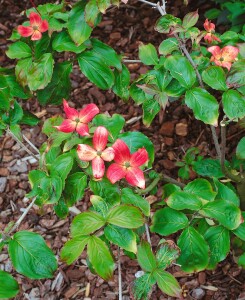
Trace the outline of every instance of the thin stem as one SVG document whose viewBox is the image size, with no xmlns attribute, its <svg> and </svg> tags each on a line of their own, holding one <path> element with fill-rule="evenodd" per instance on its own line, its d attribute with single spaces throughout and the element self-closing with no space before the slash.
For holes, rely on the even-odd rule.
<svg viewBox="0 0 245 300">
<path fill-rule="evenodd" d="M 147 223 L 145 223 L 145 228 L 147 240 L 151 247 L 152 247 L 150 235 L 149 228 Z"/>
<path fill-rule="evenodd" d="M 22 135 L 24 140 L 39 154 L 40 156 L 40 153 L 36 146 L 23 134 L 24 135 Z"/>
<path fill-rule="evenodd" d="M 37 8 L 37 7 L 34 2 L 33 0 L 30 0 L 31 3 L 33 7 L 33 9 L 34 7 L 39 14 L 41 17 L 41 15 L 38 9 Z"/>
<path fill-rule="evenodd" d="M 138 189 L 137 192 L 139 195 L 147 194 L 149 192 L 156 187 L 158 183 L 161 179 L 161 176 L 160 176 L 156 178 L 155 178 L 147 188 L 142 190 Z"/>
<path fill-rule="evenodd" d="M 121 267 L 120 252 L 120 247 L 118 247 L 118 281 L 119 293 L 118 291 L 119 295 L 119 300 L 122 300 L 122 280 Z"/>
<path fill-rule="evenodd" d="M 35 159 L 38 161 L 39 159 L 40 158 L 31 151 L 31 150 L 26 147 L 10 129 L 6 129 L 8 130 L 6 131 L 8 135 L 9 135 L 20 145 L 21 145 L 22 148 Z"/>
<path fill-rule="evenodd" d="M 214 143 L 217 154 L 220 159 L 221 157 L 221 153 L 220 146 L 218 140 L 218 138 L 215 127 L 211 125 L 210 126 L 211 130 Z"/>
<path fill-rule="evenodd" d="M 10 231 L 7 233 L 10 234 L 16 230 L 24 219 L 34 204 L 36 200 L 36 196 L 25 210 L 23 213 L 12 228 L 11 227 Z"/>
<path fill-rule="evenodd" d="M 185 184 L 178 181 L 166 175 L 163 175 L 163 176 L 162 180 L 166 182 L 174 184 L 182 188 L 186 187 L 185 186 Z"/>
<path fill-rule="evenodd" d="M 157 7 L 157 5 L 158 4 L 154 3 L 144 0 L 137 0 L 140 2 L 150 5 L 150 6 Z"/>
<path fill-rule="evenodd" d="M 127 59 L 123 59 L 123 62 L 126 63 L 141 63 L 141 60 L 133 60 Z"/>
</svg>

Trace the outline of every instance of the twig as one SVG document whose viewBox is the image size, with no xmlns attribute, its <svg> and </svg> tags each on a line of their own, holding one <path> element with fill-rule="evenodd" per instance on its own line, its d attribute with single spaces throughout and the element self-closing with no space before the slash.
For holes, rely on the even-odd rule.
<svg viewBox="0 0 245 300">
<path fill-rule="evenodd" d="M 146 222 L 145 224 L 145 228 L 147 240 L 151 247 L 152 247 L 150 235 L 149 230 L 148 224 Z"/>
<path fill-rule="evenodd" d="M 133 60 L 127 59 L 123 59 L 123 62 L 126 63 L 141 63 L 141 60 Z"/>
<path fill-rule="evenodd" d="M 23 213 L 12 228 L 11 227 L 10 231 L 7 233 L 10 234 L 16 230 L 19 226 L 30 210 L 34 204 L 36 200 L 36 196 L 25 210 Z"/>
<path fill-rule="evenodd" d="M 122 300 L 122 280 L 121 267 L 120 252 L 120 247 L 118 247 L 118 282 L 119 292 L 118 290 L 119 296 L 119 300 Z"/>
<path fill-rule="evenodd" d="M 40 153 L 36 146 L 23 134 L 24 135 L 22 135 L 24 140 L 39 154 L 40 156 Z"/>
<path fill-rule="evenodd" d="M 35 159 L 38 161 L 39 159 L 40 158 L 36 155 L 22 143 L 14 133 L 9 129 L 6 130 L 6 131 L 8 135 L 9 135 L 20 145 L 21 145 L 22 148 Z"/>
<path fill-rule="evenodd" d="M 214 143 L 217 154 L 220 159 L 221 157 L 221 153 L 220 146 L 218 140 L 218 138 L 215 127 L 211 125 L 210 126 L 211 130 Z"/>
<path fill-rule="evenodd" d="M 158 4 L 154 3 L 144 0 L 140 0 L 138 1 L 149 5 L 155 7 L 157 7 L 157 5 Z"/>
</svg>

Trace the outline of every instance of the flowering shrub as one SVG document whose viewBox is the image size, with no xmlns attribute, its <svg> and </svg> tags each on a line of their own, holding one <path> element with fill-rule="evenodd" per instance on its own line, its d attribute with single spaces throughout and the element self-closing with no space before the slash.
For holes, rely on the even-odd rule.
<svg viewBox="0 0 245 300">
<path fill-rule="evenodd" d="M 16 59 L 14 69 L 0 68 L 0 133 L 8 132 L 20 143 L 22 138 L 20 124 L 35 125 L 40 121 L 35 115 L 22 109 L 17 99 L 27 99 L 36 94 L 40 105 L 63 103 L 65 118 L 55 116 L 45 121 L 42 129 L 48 140 L 40 148 L 39 168 L 28 173 L 32 191 L 26 195 L 33 200 L 29 206 L 52 204 L 57 217 L 66 218 L 74 205 L 83 198 L 86 188 L 90 191 L 91 208 L 80 213 L 71 221 L 70 240 L 66 242 L 61 252 L 60 259 L 68 264 L 74 263 L 86 248 L 89 268 L 105 280 L 112 278 L 115 261 L 109 248 L 115 244 L 131 257 L 136 258 L 144 274 L 135 280 L 133 287 L 135 299 L 146 299 L 155 283 L 166 295 L 183 298 L 181 288 L 175 277 L 165 270 L 176 261 L 184 272 L 196 272 L 206 269 L 215 269 L 218 263 L 225 259 L 231 248 L 234 240 L 245 241 L 244 211 L 245 205 L 244 175 L 245 147 L 245 137 L 240 140 L 233 158 L 230 162 L 225 159 L 226 149 L 226 127 L 232 122 L 237 122 L 245 117 L 244 34 L 229 31 L 220 35 L 214 32 L 216 26 L 207 19 L 204 23 L 204 31 L 195 27 L 199 17 L 198 12 L 188 13 L 182 20 L 166 13 L 164 5 L 150 3 L 161 15 L 155 26 L 155 30 L 167 35 L 157 49 L 151 44 L 139 45 L 139 60 L 150 69 L 130 83 L 130 73 L 122 55 L 117 54 L 111 47 L 92 37 L 93 28 L 99 24 L 101 17 L 112 4 L 107 1 L 80 1 L 67 7 L 63 1 L 59 4 L 48 3 L 25 11 L 31 22 L 19 25 L 10 38 L 12 42 L 6 53 L 9 58 Z M 217 155 L 216 159 L 201 157 L 195 148 L 189 149 L 180 165 L 179 177 L 184 178 L 184 183 L 149 170 L 154 163 L 154 150 L 152 142 L 141 132 L 123 132 L 125 118 L 117 114 L 110 116 L 99 113 L 99 109 L 93 102 L 78 110 L 70 107 L 67 101 L 71 88 L 69 76 L 76 60 L 81 71 L 93 84 L 104 90 L 110 89 L 124 101 L 131 97 L 137 105 L 142 105 L 144 125 L 149 126 L 159 111 L 175 101 L 190 108 L 195 118 L 210 126 Z M 6 245 L 15 270 L 31 279 L 51 278 L 57 268 L 56 258 L 41 236 L 29 231 L 15 231 L 24 216 L 15 225 L 11 224 L 0 235 L 0 250 Z M 18 284 L 10 274 L 0 270 L 0 298 L 14 297 L 18 292 Z M 150 222 L 150 231 L 166 237 L 177 232 L 176 242 L 162 241 L 156 251 L 152 251 L 148 226 Z M 162 182 L 168 183 L 163 186 L 163 197 L 156 207 L 151 207 L 144 195 L 155 192 L 156 186 Z M 245 267 L 245 253 L 237 259 L 239 265 Z M 57 59 L 62 52 L 69 52 L 68 60 Z M 189 173 L 194 170 L 198 176 L 196 180 L 190 181 Z M 220 125 L 221 132 L 220 144 L 215 127 Z"/>
</svg>

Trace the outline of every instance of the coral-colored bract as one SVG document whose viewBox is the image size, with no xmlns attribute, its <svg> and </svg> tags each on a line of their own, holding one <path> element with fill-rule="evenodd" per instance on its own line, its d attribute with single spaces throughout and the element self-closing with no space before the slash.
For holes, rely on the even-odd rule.
<svg viewBox="0 0 245 300">
<path fill-rule="evenodd" d="M 113 184 L 124 177 L 130 185 L 135 186 L 144 189 L 145 187 L 145 181 L 143 171 L 139 167 L 144 164 L 149 160 L 147 151 L 143 148 L 139 149 L 131 155 L 128 147 L 126 143 L 119 139 L 114 143 L 113 148 L 115 150 L 115 154 L 114 161 L 116 162 L 109 166 L 107 173 L 108 178 Z"/>
<path fill-rule="evenodd" d="M 217 66 L 220 66 L 228 69 L 229 70 L 230 70 L 232 63 L 232 61 L 233 63 L 238 55 L 239 51 L 240 50 L 236 47 L 232 46 L 226 46 L 223 48 L 221 50 L 219 46 L 212 46 L 207 49 L 211 54 L 212 52 L 212 56 L 210 60 L 214 62 Z"/>
<path fill-rule="evenodd" d="M 39 14 L 35 13 L 36 12 L 31 12 L 29 17 L 30 19 L 30 26 L 23 26 L 21 25 L 17 27 L 17 30 L 20 35 L 24 37 L 28 37 L 31 36 L 31 40 L 40 40 L 42 37 L 42 33 L 47 31 L 48 29 L 48 24 L 47 20 L 42 20 Z"/>
<path fill-rule="evenodd" d="M 69 107 L 69 106 L 66 100 L 64 98 L 63 103 L 64 110 L 67 118 L 67 119 L 64 120 L 60 126 L 53 126 L 58 130 L 62 132 L 68 133 L 76 131 L 76 132 L 82 136 L 89 136 L 89 128 L 87 124 L 99 113 L 99 108 L 94 104 L 89 104 L 81 110 L 79 111 L 73 108 Z"/>
<path fill-rule="evenodd" d="M 210 21 L 207 19 L 206 19 L 203 26 L 204 26 L 204 27 L 207 32 L 208 33 L 204 36 L 204 40 L 208 43 L 213 43 L 211 42 L 215 41 L 221 42 L 221 40 L 217 37 L 214 35 L 215 31 L 215 24 Z"/>
<path fill-rule="evenodd" d="M 112 161 L 114 158 L 114 149 L 111 147 L 106 148 L 106 147 L 108 140 L 108 132 L 106 128 L 102 126 L 99 126 L 95 131 L 93 138 L 93 144 L 94 148 L 88 145 L 84 144 L 79 144 L 77 149 L 78 157 L 83 161 L 91 161 L 92 159 L 92 166 L 93 174 L 94 178 L 99 179 L 103 177 L 104 175 L 105 170 L 105 166 L 104 161 Z"/>
</svg>

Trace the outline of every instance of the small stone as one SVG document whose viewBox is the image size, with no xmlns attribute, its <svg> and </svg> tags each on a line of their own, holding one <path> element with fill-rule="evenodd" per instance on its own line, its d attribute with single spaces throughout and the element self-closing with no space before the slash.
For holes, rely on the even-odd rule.
<svg viewBox="0 0 245 300">
<path fill-rule="evenodd" d="M 164 138 L 164 143 L 168 146 L 172 146 L 174 141 L 173 138 L 167 137 Z"/>
<path fill-rule="evenodd" d="M 161 163 L 164 167 L 165 169 L 170 170 L 174 169 L 176 167 L 175 163 L 168 159 L 164 159 L 166 160 L 162 160 L 158 162 Z"/>
<path fill-rule="evenodd" d="M 205 272 L 202 272 L 198 273 L 198 280 L 201 285 L 204 285 L 206 282 L 206 273 Z"/>
<path fill-rule="evenodd" d="M 205 292 L 204 290 L 200 288 L 197 288 L 193 290 L 192 293 L 192 297 L 196 300 L 204 299 L 202 298 L 205 296 Z"/>
<path fill-rule="evenodd" d="M 0 257 L 0 262 L 1 262 L 5 261 L 8 257 L 8 255 L 6 254 L 1 254 Z"/>
<path fill-rule="evenodd" d="M 114 32 L 110 34 L 110 39 L 117 40 L 121 39 L 121 33 L 119 32 Z"/>
<path fill-rule="evenodd" d="M 9 174 L 9 170 L 6 168 L 0 168 L 0 175 L 4 177 L 7 177 Z"/>
<path fill-rule="evenodd" d="M 0 177 L 0 193 L 4 192 L 4 191 L 6 187 L 7 182 L 7 178 L 5 177 Z"/>
<path fill-rule="evenodd" d="M 177 135 L 182 136 L 187 136 L 188 132 L 188 125 L 184 123 L 178 123 L 177 125 L 176 123 L 175 131 Z"/>
<path fill-rule="evenodd" d="M 159 131 L 161 135 L 172 137 L 174 132 L 174 123 L 169 121 L 170 122 L 167 122 L 163 123 Z"/>
<path fill-rule="evenodd" d="M 21 189 L 16 189 L 15 192 L 18 196 L 20 198 L 24 198 L 25 194 L 26 194 L 25 190 Z"/>
<path fill-rule="evenodd" d="M 38 288 L 33 288 L 28 296 L 28 299 L 31 300 L 40 300 L 40 292 Z"/>
<path fill-rule="evenodd" d="M 16 163 L 17 164 L 15 164 L 11 167 L 9 167 L 10 172 L 13 172 L 24 173 L 28 171 L 28 167 L 26 162 L 25 161 L 17 160 Z"/>
</svg>

